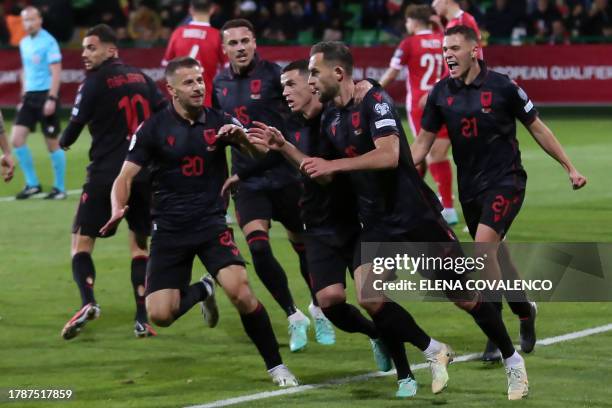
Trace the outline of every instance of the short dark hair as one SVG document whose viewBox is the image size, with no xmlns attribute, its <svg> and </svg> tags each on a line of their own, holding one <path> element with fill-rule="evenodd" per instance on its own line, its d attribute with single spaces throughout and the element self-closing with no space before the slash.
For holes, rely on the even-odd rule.
<svg viewBox="0 0 612 408">
<path fill-rule="evenodd" d="M 445 36 L 448 36 L 458 34 L 462 35 L 467 40 L 473 41 L 478 43 L 478 37 L 475 31 L 471 28 L 467 26 L 463 25 L 458 25 L 448 29 L 445 33 Z"/>
<path fill-rule="evenodd" d="M 201 64 L 196 59 L 186 56 L 178 57 L 173 59 L 169 61 L 167 67 L 166 65 L 164 76 L 168 78 L 174 75 L 178 69 L 183 68 L 189 68 L 197 66 L 201 68 Z"/>
<path fill-rule="evenodd" d="M 241 18 L 237 18 L 239 19 L 234 19 L 227 21 L 221 28 L 221 32 L 223 36 L 224 31 L 228 29 L 235 28 L 244 27 L 248 29 L 254 36 L 255 34 L 255 30 L 253 25 L 249 20 Z"/>
<path fill-rule="evenodd" d="M 301 59 L 289 63 L 282 69 L 282 73 L 285 73 L 294 70 L 298 70 L 301 75 L 305 75 L 309 73 L 308 67 L 309 61 L 306 59 Z"/>
<path fill-rule="evenodd" d="M 209 12 L 213 4 L 211 0 L 191 0 L 190 3 L 191 8 L 195 11 L 205 13 Z"/>
<path fill-rule="evenodd" d="M 348 75 L 352 75 L 353 67 L 354 64 L 352 55 L 348 47 L 343 42 L 337 41 L 325 41 L 317 44 L 312 47 L 310 53 L 310 57 L 318 53 L 322 53 L 324 60 L 337 62 L 341 66 L 344 68 Z"/>
<path fill-rule="evenodd" d="M 427 5 L 420 5 L 412 4 L 407 7 L 405 13 L 405 17 L 417 20 L 427 25 L 430 24 L 430 17 L 434 14 L 432 8 Z"/>
<path fill-rule="evenodd" d="M 93 27 L 92 27 L 86 32 L 85 37 L 93 36 L 97 36 L 101 42 L 116 45 L 118 44 L 117 36 L 113 29 L 109 26 L 105 24 L 99 24 Z"/>
</svg>

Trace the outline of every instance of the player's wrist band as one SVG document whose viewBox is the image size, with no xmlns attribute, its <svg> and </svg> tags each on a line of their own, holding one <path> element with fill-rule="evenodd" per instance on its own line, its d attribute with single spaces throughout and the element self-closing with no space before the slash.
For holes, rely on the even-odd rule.
<svg viewBox="0 0 612 408">
<path fill-rule="evenodd" d="M 52 101 L 56 101 L 59 99 L 55 96 L 49 95 L 48 94 L 47 99 Z"/>
</svg>

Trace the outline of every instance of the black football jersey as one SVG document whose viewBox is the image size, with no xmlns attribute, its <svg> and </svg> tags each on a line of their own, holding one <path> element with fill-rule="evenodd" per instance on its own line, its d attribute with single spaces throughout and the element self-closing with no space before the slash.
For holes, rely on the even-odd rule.
<svg viewBox="0 0 612 408">
<path fill-rule="evenodd" d="M 86 78 L 79 88 L 72 111 L 70 120 L 83 125 L 87 124 L 92 138 L 89 156 L 91 163 L 88 167 L 88 175 L 97 179 L 103 179 L 112 182 L 119 172 L 127 154 L 130 138 L 140 123 L 156 111 L 160 110 L 167 102 L 152 79 L 147 76 L 138 69 L 125 64 L 120 59 L 112 58 L 101 64 L 98 69 L 88 72 Z"/>
<path fill-rule="evenodd" d="M 300 215 L 307 232 L 313 234 L 321 233 L 327 234 L 332 233 L 338 235 L 349 234 L 359 229 L 359 222 L 357 214 L 356 198 L 348 176 L 344 174 L 336 174 L 331 183 L 323 185 L 305 175 L 302 177 L 303 183 L 303 194 L 300 201 Z M 330 160 L 340 157 L 328 139 L 321 136 L 321 114 L 307 120 L 300 114 L 291 116 L 287 123 L 287 139 L 306 155 L 314 157 L 319 157 Z"/>
<path fill-rule="evenodd" d="M 376 148 L 374 141 L 378 138 L 387 136 L 399 138 L 400 148 L 399 164 L 397 168 L 378 171 L 357 171 L 349 173 L 355 192 L 358 196 L 359 216 L 364 228 L 384 228 L 391 233 L 400 233 L 408 231 L 427 220 L 438 220 L 441 207 L 434 193 L 420 178 L 413 163 L 408 143 L 393 101 L 387 93 L 379 87 L 373 87 L 360 103 L 349 102 L 347 106 L 339 108 L 329 103 L 324 112 L 322 123 L 324 133 L 342 157 L 355 157 L 366 153 Z"/>
<path fill-rule="evenodd" d="M 422 128 L 435 133 L 446 123 L 452 145 L 453 157 L 457 167 L 459 193 L 461 201 L 468 201 L 486 189 L 499 186 L 506 186 L 524 190 L 526 183 L 526 174 L 522 166 L 518 141 L 516 135 L 516 118 L 526 126 L 530 125 L 537 117 L 537 112 L 526 93 L 505 75 L 489 70 L 481 60 L 481 72 L 471 84 L 466 85 L 461 81 L 447 77 L 436 84 L 428 98 L 422 120 Z"/>
<path fill-rule="evenodd" d="M 144 122 L 133 137 L 126 160 L 142 166 L 148 166 L 151 172 L 154 193 L 152 214 L 154 222 L 154 230 L 169 231 L 201 231 L 212 226 L 225 224 L 226 201 L 220 194 L 222 186 L 228 175 L 225 148 L 227 144 L 215 137 L 222 126 L 229 123 L 240 124 L 237 120 L 218 110 L 205 107 L 198 120 L 192 123 L 179 116 L 171 105 Z"/>
<path fill-rule="evenodd" d="M 261 59 L 256 55 L 250 68 L 243 74 L 237 74 L 229 67 L 220 72 L 214 79 L 213 106 L 222 110 L 238 119 L 247 129 L 253 121 L 259 121 L 285 132 L 285 122 L 289 115 L 289 110 L 282 96 L 282 90 L 280 82 L 281 69 L 277 64 Z M 300 176 L 290 164 L 283 160 L 267 160 L 272 166 L 266 166 L 242 181 L 242 185 L 255 190 L 264 189 L 276 189 L 298 181 Z M 258 167 L 256 160 L 265 160 L 265 158 L 255 159 L 248 157 L 236 149 L 232 149 L 232 174 L 246 171 L 250 173 L 249 168 Z"/>
</svg>

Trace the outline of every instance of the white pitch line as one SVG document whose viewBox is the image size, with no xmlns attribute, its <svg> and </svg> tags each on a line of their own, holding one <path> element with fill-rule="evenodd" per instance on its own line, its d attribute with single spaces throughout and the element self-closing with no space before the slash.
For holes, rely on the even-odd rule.
<svg viewBox="0 0 612 408">
<path fill-rule="evenodd" d="M 264 399 L 294 394 L 325 387 L 363 381 L 373 378 L 394 375 L 396 370 L 386 372 L 373 372 L 360 375 L 329 380 L 321 383 L 305 385 L 273 391 L 268 391 L 232 398 L 214 401 L 206 404 L 190 406 L 185 408 L 213 408 L 222 407 L 239 404 L 251 401 Z M 546 346 L 606 332 L 612 331 L 612 324 L 605 325 L 538 340 L 537 344 L 541 346 Z M 481 353 L 471 353 L 458 356 L 454 359 L 453 363 L 471 361 L 480 358 Z M 428 367 L 428 363 L 421 363 L 411 367 L 412 370 L 420 370 Z"/>
<path fill-rule="evenodd" d="M 4 197 L 0 197 L 0 202 L 7 202 L 16 201 L 16 200 L 15 196 L 6 196 Z M 83 191 L 80 189 L 77 189 L 73 190 L 69 190 L 65 193 L 68 195 L 77 195 L 81 193 Z M 35 198 L 42 198 L 46 195 L 44 192 L 36 195 L 31 198 L 37 199 Z"/>
</svg>

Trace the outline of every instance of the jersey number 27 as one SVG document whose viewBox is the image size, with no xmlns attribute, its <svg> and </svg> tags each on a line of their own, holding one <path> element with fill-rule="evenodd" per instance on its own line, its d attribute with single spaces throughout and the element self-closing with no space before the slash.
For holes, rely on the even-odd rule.
<svg viewBox="0 0 612 408">
<path fill-rule="evenodd" d="M 427 53 L 422 55 L 420 61 L 420 66 L 427 69 L 421 79 L 420 86 L 421 91 L 428 91 L 432 89 L 434 84 L 439 81 L 442 74 L 443 64 L 443 59 L 441 54 L 435 54 Z M 435 73 L 435 76 L 432 82 L 432 77 Z"/>
</svg>

